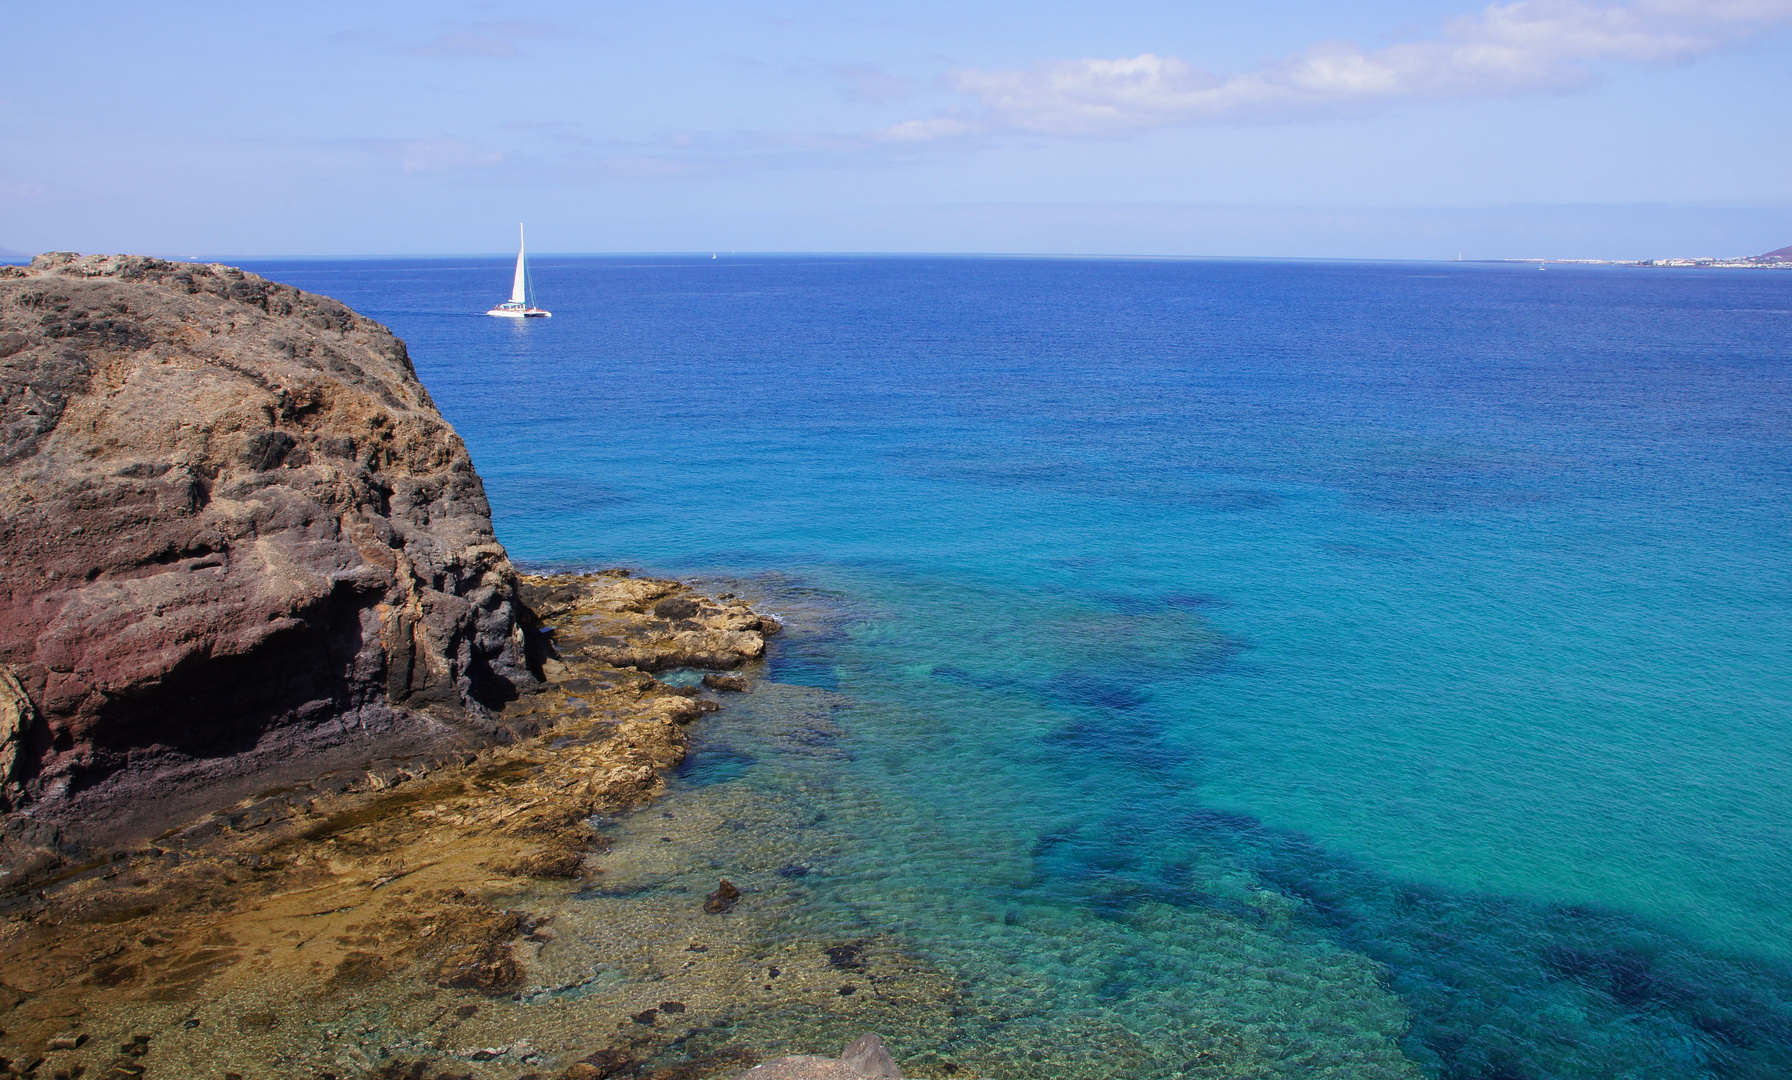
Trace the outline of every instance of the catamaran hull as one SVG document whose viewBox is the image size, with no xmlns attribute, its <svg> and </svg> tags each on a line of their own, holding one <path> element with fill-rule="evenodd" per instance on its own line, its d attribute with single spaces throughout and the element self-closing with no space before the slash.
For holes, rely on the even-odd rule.
<svg viewBox="0 0 1792 1080">
<path fill-rule="evenodd" d="M 546 318 L 551 317 L 551 312 L 537 309 L 531 310 L 516 310 L 492 309 L 485 313 L 492 317 L 515 318 Z"/>
</svg>

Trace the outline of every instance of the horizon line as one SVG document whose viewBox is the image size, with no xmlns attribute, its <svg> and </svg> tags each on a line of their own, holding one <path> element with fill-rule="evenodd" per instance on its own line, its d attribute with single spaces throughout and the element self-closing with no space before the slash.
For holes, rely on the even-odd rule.
<svg viewBox="0 0 1792 1080">
<path fill-rule="evenodd" d="M 1573 265 L 1633 265 L 1650 260 L 1598 258 L 1584 256 L 1503 258 L 1489 257 L 1421 257 L 1206 254 L 1164 254 L 1104 252 L 788 250 L 758 250 L 691 249 L 685 250 L 585 251 L 536 252 L 535 258 L 668 258 L 719 259 L 720 254 L 750 258 L 950 258 L 1147 261 L 1223 261 L 1508 264 L 1558 263 Z M 73 252 L 78 256 L 138 256 L 205 265 L 263 261 L 371 261 L 478 259 L 511 260 L 515 256 L 508 252 L 269 254 L 175 254 L 151 252 Z M 36 253 L 0 249 L 0 264 L 25 265 L 38 256 L 67 249 L 52 249 Z M 1710 259 L 1719 261 L 1759 258 L 1763 253 L 1731 256 L 1661 256 L 1670 260 Z"/>
</svg>

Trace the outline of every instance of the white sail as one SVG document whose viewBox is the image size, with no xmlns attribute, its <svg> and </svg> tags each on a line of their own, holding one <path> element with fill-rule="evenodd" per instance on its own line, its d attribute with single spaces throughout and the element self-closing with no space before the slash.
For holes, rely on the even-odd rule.
<svg viewBox="0 0 1792 1080">
<path fill-rule="evenodd" d="M 550 312 L 530 304 L 524 244 L 523 226 L 519 223 L 519 249 L 510 299 L 495 306 L 486 312 L 490 316 L 516 319 L 552 317 Z"/>
</svg>

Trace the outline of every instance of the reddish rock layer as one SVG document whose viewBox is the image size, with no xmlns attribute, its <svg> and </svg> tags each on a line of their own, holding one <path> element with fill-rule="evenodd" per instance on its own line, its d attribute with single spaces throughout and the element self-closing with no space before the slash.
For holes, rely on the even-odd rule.
<svg viewBox="0 0 1792 1080">
<path fill-rule="evenodd" d="M 487 501 L 463 443 L 436 410 L 397 337 L 339 303 L 223 266 L 54 254 L 0 274 L 0 676 L 0 762 L 5 802 L 82 835 L 149 829 L 278 779 L 404 751 L 499 737 L 487 710 L 530 685 L 513 570 L 493 535 Z"/>
</svg>

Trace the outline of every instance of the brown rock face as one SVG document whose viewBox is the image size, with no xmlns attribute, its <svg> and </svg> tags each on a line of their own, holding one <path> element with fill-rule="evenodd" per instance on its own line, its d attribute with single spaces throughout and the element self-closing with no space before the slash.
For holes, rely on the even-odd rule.
<svg viewBox="0 0 1792 1080">
<path fill-rule="evenodd" d="M 488 504 L 464 446 L 421 387 L 401 340 L 343 305 L 227 267 L 54 253 L 0 272 L 0 659 L 16 683 L 0 678 L 0 779 L 5 803 L 94 836 L 144 831 L 277 778 L 495 734 L 486 711 L 530 685 L 513 570 L 492 531 Z"/>
</svg>

